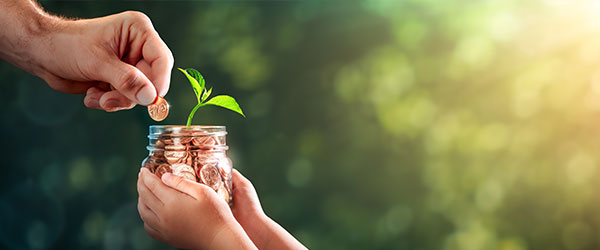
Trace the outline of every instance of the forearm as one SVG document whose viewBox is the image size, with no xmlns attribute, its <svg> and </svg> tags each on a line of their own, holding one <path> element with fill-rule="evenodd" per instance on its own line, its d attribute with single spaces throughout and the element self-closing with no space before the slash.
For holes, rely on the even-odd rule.
<svg viewBox="0 0 600 250">
<path fill-rule="evenodd" d="M 244 229 L 256 246 L 257 246 L 261 249 L 267 250 L 274 249 L 307 249 L 304 246 L 282 227 L 263 213 L 253 217 L 253 219 L 244 225 Z"/>
<path fill-rule="evenodd" d="M 47 39 L 47 35 L 58 25 L 59 18 L 51 16 L 43 11 L 34 1 L 28 0 L 0 0 L 0 31 L 0 58 L 5 60 L 33 74 L 38 75 L 39 71 L 41 70 L 35 61 L 34 55 L 32 52 L 35 45 Z"/>
<path fill-rule="evenodd" d="M 259 250 L 252 241 L 246 234 L 242 228 L 236 221 L 229 223 L 229 226 L 223 226 L 224 229 L 219 231 L 215 236 L 213 242 L 208 249 L 221 249 L 225 250 L 232 249 L 257 250 Z"/>
</svg>

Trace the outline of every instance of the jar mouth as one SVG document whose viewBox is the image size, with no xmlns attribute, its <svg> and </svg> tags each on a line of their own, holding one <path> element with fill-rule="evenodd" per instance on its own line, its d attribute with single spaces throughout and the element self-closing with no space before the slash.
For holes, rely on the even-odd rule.
<svg viewBox="0 0 600 250">
<path fill-rule="evenodd" d="M 193 136 L 197 135 L 214 136 L 222 136 L 227 134 L 225 126 L 200 125 L 196 125 L 188 127 L 184 125 L 150 125 L 149 128 L 149 135 L 152 136 Z"/>
</svg>

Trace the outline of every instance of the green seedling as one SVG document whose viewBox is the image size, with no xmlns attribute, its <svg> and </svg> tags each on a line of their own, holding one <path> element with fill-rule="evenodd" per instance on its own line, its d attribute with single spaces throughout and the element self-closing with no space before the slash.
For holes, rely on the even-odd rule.
<svg viewBox="0 0 600 250">
<path fill-rule="evenodd" d="M 181 72 L 185 74 L 191 84 L 196 95 L 198 104 L 193 108 L 188 118 L 186 127 L 190 127 L 194 115 L 198 108 L 208 105 L 212 105 L 222 107 L 236 112 L 245 117 L 239 105 L 233 97 L 226 95 L 217 95 L 207 101 L 212 92 L 212 87 L 207 90 L 203 76 L 196 70 L 191 68 L 183 70 L 185 69 L 178 68 Z"/>
</svg>

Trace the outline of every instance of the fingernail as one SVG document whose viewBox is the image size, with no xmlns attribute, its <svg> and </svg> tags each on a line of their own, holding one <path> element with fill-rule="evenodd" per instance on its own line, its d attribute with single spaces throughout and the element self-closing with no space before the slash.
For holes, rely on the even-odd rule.
<svg viewBox="0 0 600 250">
<path fill-rule="evenodd" d="M 119 102 L 118 100 L 110 99 L 106 101 L 105 100 L 104 107 L 104 108 L 109 109 L 114 109 L 119 107 Z"/>
<path fill-rule="evenodd" d="M 87 103 L 88 107 L 96 107 L 96 108 L 100 107 L 99 101 L 98 99 L 88 98 Z"/>
<path fill-rule="evenodd" d="M 136 97 L 137 98 L 139 103 L 143 105 L 147 105 L 152 104 L 155 100 L 157 96 L 156 90 L 152 87 L 148 85 L 147 85 L 140 89 L 137 94 Z"/>
</svg>

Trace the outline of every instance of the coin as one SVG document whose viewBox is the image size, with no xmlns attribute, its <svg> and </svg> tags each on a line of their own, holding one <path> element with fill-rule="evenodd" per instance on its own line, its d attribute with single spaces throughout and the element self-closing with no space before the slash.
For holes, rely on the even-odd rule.
<svg viewBox="0 0 600 250">
<path fill-rule="evenodd" d="M 215 165 L 209 164 L 203 167 L 200 172 L 200 176 L 202 181 L 205 185 L 207 185 L 216 191 L 219 187 L 220 182 L 221 184 L 221 177 L 218 170 Z"/>
<path fill-rule="evenodd" d="M 216 190 L 215 190 L 219 196 L 221 196 L 227 203 L 231 204 L 231 196 L 229 192 L 229 189 L 225 186 L 221 186 Z"/>
<path fill-rule="evenodd" d="M 180 176 L 184 178 L 192 181 L 196 181 L 196 177 L 193 168 L 186 164 L 179 163 L 171 165 L 172 173 L 175 175 Z"/>
<path fill-rule="evenodd" d="M 218 144 L 214 137 L 194 137 L 191 142 L 195 145 L 198 146 L 210 146 Z"/>
<path fill-rule="evenodd" d="M 183 177 L 183 178 L 191 181 L 196 182 L 196 178 L 195 174 L 188 172 L 182 172 L 178 175 L 182 177 Z"/>
<path fill-rule="evenodd" d="M 192 167 L 186 164 L 181 163 L 177 163 L 170 166 L 172 170 L 173 174 L 177 175 L 183 172 L 189 172 L 193 174 L 194 174 L 194 171 Z"/>
<path fill-rule="evenodd" d="M 156 121 L 162 121 L 168 116 L 169 112 L 169 105 L 165 99 L 159 96 L 158 96 L 156 101 L 152 104 L 148 106 L 148 112 L 151 118 Z"/>
<path fill-rule="evenodd" d="M 155 168 L 155 173 L 160 179 L 164 173 L 171 172 L 171 170 L 168 164 L 162 164 Z"/>
<path fill-rule="evenodd" d="M 142 166 L 149 169 L 151 171 L 149 172 L 154 172 L 155 169 L 158 164 L 155 162 L 153 158 L 149 158 L 149 157 L 143 161 Z"/>
</svg>

